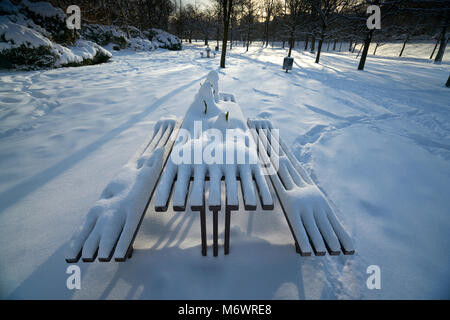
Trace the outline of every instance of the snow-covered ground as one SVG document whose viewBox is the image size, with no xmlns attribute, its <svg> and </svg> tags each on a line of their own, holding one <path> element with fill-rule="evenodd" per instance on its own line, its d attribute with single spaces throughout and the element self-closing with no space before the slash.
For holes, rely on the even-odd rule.
<svg viewBox="0 0 450 320">
<path fill-rule="evenodd" d="M 44 71 L 0 72 L 0 298 L 114 299 L 119 298 L 271 298 L 315 299 L 354 298 L 450 298 L 450 197 L 450 89 L 444 86 L 450 72 L 449 57 L 439 66 L 427 60 L 434 44 L 417 45 L 424 55 L 408 58 L 408 45 L 403 58 L 395 58 L 398 47 L 386 45 L 378 49 L 376 57 L 369 55 L 365 72 L 357 71 L 356 53 L 323 53 L 320 65 L 315 64 L 313 54 L 294 51 L 294 70 L 287 74 L 280 68 L 285 51 L 279 48 L 251 47 L 249 54 L 237 46 L 229 53 L 226 70 L 219 70 L 221 91 L 234 93 L 245 117 L 270 119 L 316 182 L 338 209 L 337 215 L 353 238 L 356 249 L 355 256 L 300 257 L 295 252 L 289 230 L 277 203 L 273 212 L 233 213 L 230 255 L 214 258 L 210 247 L 208 257 L 201 257 L 198 213 L 147 213 L 137 238 L 133 258 L 125 263 L 81 263 L 81 290 L 67 290 L 64 255 L 68 242 L 108 183 L 142 145 L 158 120 L 171 115 L 182 117 L 209 71 L 218 69 L 218 59 L 200 59 L 201 45 L 185 46 L 184 51 L 115 52 L 111 63 L 92 66 Z M 366 269 L 370 264 L 381 267 L 381 290 L 368 290 Z M 207 225 L 211 235 L 212 218 Z"/>
</svg>

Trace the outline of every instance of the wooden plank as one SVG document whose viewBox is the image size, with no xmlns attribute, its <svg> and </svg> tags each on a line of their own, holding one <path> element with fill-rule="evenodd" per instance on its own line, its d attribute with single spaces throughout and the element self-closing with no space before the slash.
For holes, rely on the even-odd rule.
<svg viewBox="0 0 450 320">
<path fill-rule="evenodd" d="M 161 170 L 159 173 L 158 178 L 146 204 L 145 208 L 142 213 L 137 227 L 135 231 L 132 239 L 126 252 L 125 256 L 115 258 L 115 261 L 119 262 L 123 262 L 127 259 L 132 256 L 134 242 L 150 203 L 152 199 L 160 179 L 170 155 L 175 141 L 178 135 L 178 132 L 181 126 L 182 122 L 181 120 L 178 120 L 175 125 L 170 136 L 169 137 L 164 154 L 163 161 L 163 165 Z"/>
</svg>

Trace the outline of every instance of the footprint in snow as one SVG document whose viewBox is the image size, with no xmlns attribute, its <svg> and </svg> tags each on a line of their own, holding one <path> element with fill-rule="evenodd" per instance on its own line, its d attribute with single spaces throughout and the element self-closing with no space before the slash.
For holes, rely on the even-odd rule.
<svg viewBox="0 0 450 320">
<path fill-rule="evenodd" d="M 263 118 L 265 119 L 270 118 L 272 117 L 272 113 L 267 111 L 263 111 L 265 112 L 262 112 L 258 114 L 258 118 Z"/>
</svg>

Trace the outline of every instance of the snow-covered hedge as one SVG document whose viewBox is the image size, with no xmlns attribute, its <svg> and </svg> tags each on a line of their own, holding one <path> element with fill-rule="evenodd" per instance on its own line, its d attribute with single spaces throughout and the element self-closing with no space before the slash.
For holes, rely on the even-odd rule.
<svg viewBox="0 0 450 320">
<path fill-rule="evenodd" d="M 74 32 L 66 27 L 65 20 L 66 15 L 62 9 L 53 7 L 50 3 L 42 1 L 38 2 L 22 1 L 16 5 L 9 0 L 1 0 L 0 5 L 0 68 L 17 69 L 35 69 L 68 66 L 80 66 L 105 62 L 113 55 L 102 47 L 113 43 L 113 48 L 117 50 L 127 48 L 138 51 L 148 51 L 160 48 L 165 48 L 171 50 L 181 50 L 181 41 L 175 36 L 159 29 L 151 29 L 144 32 L 132 26 L 121 28 L 117 26 L 107 26 L 96 24 L 83 24 L 80 32 Z"/>
<path fill-rule="evenodd" d="M 86 39 L 97 43 L 98 44 L 103 46 L 107 45 L 111 43 L 119 45 L 120 48 L 126 48 L 128 45 L 128 41 L 125 33 L 119 28 L 115 26 L 110 26 L 95 24 L 84 24 L 80 32 L 81 36 Z"/>
<path fill-rule="evenodd" d="M 77 40 L 72 32 L 65 27 L 64 12 L 60 9 L 52 7 L 48 2 L 35 2 L 23 1 L 18 5 L 14 5 L 8 0 L 3 0 L 0 4 L 0 68 L 15 69 L 36 69 L 69 66 L 80 66 L 105 62 L 113 55 L 109 52 L 94 42 L 81 39 Z"/>
<path fill-rule="evenodd" d="M 41 33 L 24 25 L 12 22 L 8 16 L 0 16 L 0 68 L 15 69 L 25 69 L 23 70 L 70 66 L 79 66 L 106 62 L 112 56 L 110 52 L 93 42 L 79 39 L 72 45 L 64 46 L 52 41 Z"/>
<path fill-rule="evenodd" d="M 138 51 L 148 51 L 160 48 L 164 48 L 170 50 L 181 50 L 181 42 L 179 38 L 169 33 L 159 29 L 152 29 L 142 32 L 137 28 L 129 25 L 128 29 L 115 26 L 110 26 L 95 24 L 91 24 L 82 26 L 81 33 L 82 37 L 95 42 L 103 46 L 110 44 L 118 45 L 120 49 L 128 48 Z"/>
<path fill-rule="evenodd" d="M 143 33 L 147 34 L 148 38 L 152 40 L 152 42 L 156 43 L 157 46 L 163 48 L 170 50 L 181 50 L 182 46 L 181 47 L 181 42 L 179 38 L 167 32 L 160 29 L 155 29 L 155 28 Z"/>
<path fill-rule="evenodd" d="M 50 3 L 41 1 L 42 2 L 31 2 L 26 0 L 20 2 L 19 12 L 31 20 L 37 25 L 46 30 L 50 35 L 51 40 L 59 44 L 70 45 L 75 43 L 75 38 L 72 31 L 67 28 L 65 20 L 66 15 L 62 9 L 53 7 Z"/>
</svg>

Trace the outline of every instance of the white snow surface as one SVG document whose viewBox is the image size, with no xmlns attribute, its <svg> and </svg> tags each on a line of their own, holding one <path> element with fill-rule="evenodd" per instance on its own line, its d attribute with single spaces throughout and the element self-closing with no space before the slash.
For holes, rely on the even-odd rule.
<svg viewBox="0 0 450 320">
<path fill-rule="evenodd" d="M 290 299 L 449 298 L 450 246 L 450 197 L 450 89 L 444 86 L 450 72 L 448 57 L 439 66 L 427 60 L 434 44 L 430 42 L 417 45 L 426 54 L 413 58 L 408 56 L 408 45 L 403 58 L 396 58 L 397 47 L 389 52 L 389 43 L 374 57 L 369 54 L 365 71 L 357 71 L 356 54 L 323 52 L 320 64 L 315 64 L 312 53 L 294 50 L 294 70 L 287 74 L 280 68 L 286 51 L 280 48 L 251 47 L 249 53 L 237 45 L 229 52 L 226 69 L 218 69 L 218 59 L 200 59 L 202 44 L 186 45 L 184 51 L 115 52 L 111 63 L 92 66 L 41 71 L 0 73 L 0 252 L 0 298 L 115 299 L 219 298 Z M 352 237 L 356 251 L 354 256 L 300 257 L 295 251 L 288 227 L 277 201 L 274 211 L 233 212 L 230 255 L 213 258 L 210 246 L 207 258 L 201 256 L 199 213 L 185 212 L 147 213 L 137 237 L 133 257 L 125 263 L 81 263 L 81 290 L 67 290 L 64 253 L 71 236 L 79 227 L 107 185 L 144 142 L 159 119 L 172 115 L 182 116 L 194 100 L 195 95 L 210 70 L 219 70 L 221 91 L 234 93 L 245 117 L 270 119 L 294 154 L 337 210 L 337 216 Z M 368 290 L 366 268 L 377 264 L 381 270 L 381 290 Z M 222 240 L 223 211 L 220 215 L 219 233 Z M 208 214 L 207 225 L 211 231 L 212 219 Z"/>
</svg>

